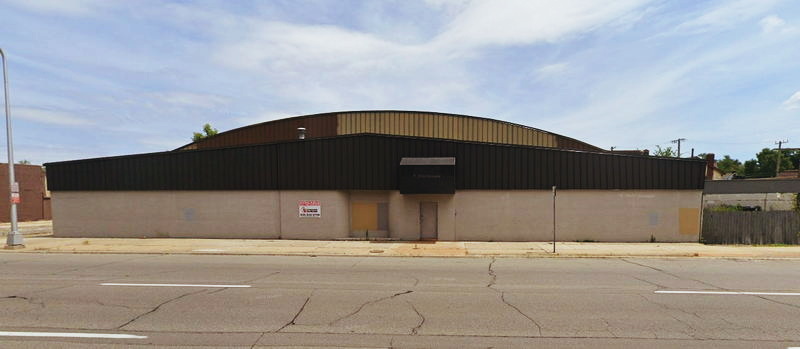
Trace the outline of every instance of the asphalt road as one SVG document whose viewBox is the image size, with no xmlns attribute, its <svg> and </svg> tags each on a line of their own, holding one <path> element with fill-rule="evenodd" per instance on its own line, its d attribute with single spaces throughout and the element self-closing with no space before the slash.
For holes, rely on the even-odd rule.
<svg viewBox="0 0 800 349">
<path fill-rule="evenodd" d="M 346 347 L 395 348 L 580 347 L 605 348 L 633 347 L 786 348 L 800 345 L 800 261 L 776 260 L 664 259 L 529 259 L 235 256 L 12 254 L 0 254 L 0 348 L 76 348 L 172 346 L 245 347 Z M 138 336 L 131 338 L 63 338 L 54 336 Z M 656 291 L 722 292 L 714 294 L 692 293 L 660 293 Z M 723 292 L 762 292 L 775 294 L 733 294 Z"/>
</svg>

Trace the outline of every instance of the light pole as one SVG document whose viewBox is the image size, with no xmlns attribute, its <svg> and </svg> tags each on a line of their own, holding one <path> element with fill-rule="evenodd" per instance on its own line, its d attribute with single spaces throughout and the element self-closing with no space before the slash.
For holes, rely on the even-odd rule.
<svg viewBox="0 0 800 349">
<path fill-rule="evenodd" d="M 15 180 L 12 138 L 8 85 L 7 60 L 2 48 L 0 48 L 0 58 L 2 58 L 4 86 L 4 95 L 5 111 L 7 134 L 8 168 L 9 186 L 10 194 L 9 198 L 10 204 L 10 213 L 11 229 L 8 234 L 6 243 L 8 248 L 12 248 L 24 246 L 23 235 L 18 232 L 17 217 L 17 209 L 16 205 L 19 201 L 19 187 Z"/>
</svg>

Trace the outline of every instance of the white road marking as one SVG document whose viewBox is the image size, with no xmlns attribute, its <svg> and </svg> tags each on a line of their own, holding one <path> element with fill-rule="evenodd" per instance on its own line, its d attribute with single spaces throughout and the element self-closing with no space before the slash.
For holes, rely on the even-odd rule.
<svg viewBox="0 0 800 349">
<path fill-rule="evenodd" d="M 143 284 L 135 283 L 102 283 L 99 285 L 106 286 L 133 286 L 156 287 L 195 287 L 218 288 L 247 288 L 252 287 L 249 285 L 217 285 L 195 284 L 149 284 L 141 283 Z"/>
<path fill-rule="evenodd" d="M 142 339 L 149 338 L 146 336 L 123 334 L 113 334 L 91 333 L 67 333 L 45 332 L 4 332 L 0 331 L 0 336 L 17 337 L 50 337 L 73 338 L 99 338 L 122 339 Z"/>
<path fill-rule="evenodd" d="M 192 252 L 223 252 L 227 250 L 222 249 L 194 249 L 196 250 L 192 250 Z"/>
<path fill-rule="evenodd" d="M 724 295 L 759 295 L 782 296 L 800 296 L 800 293 L 786 292 L 748 292 L 726 291 L 663 291 L 659 290 L 654 293 L 669 294 L 701 294 Z"/>
</svg>

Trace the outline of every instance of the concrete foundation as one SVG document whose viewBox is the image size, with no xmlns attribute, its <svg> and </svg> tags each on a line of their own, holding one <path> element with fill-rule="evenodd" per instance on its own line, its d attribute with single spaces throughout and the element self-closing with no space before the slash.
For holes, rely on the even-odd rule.
<svg viewBox="0 0 800 349">
<path fill-rule="evenodd" d="M 400 240 L 418 240 L 420 236 L 420 202 L 433 202 L 437 204 L 438 240 L 449 241 L 549 241 L 553 235 L 553 192 L 546 190 L 463 190 L 451 195 L 403 195 L 396 191 L 141 191 L 123 192 L 101 191 L 52 192 L 54 235 L 61 237 L 145 237 L 331 239 L 364 237 L 365 231 L 351 229 L 351 208 L 353 203 L 388 203 L 388 231 L 375 231 L 369 237 L 387 237 Z M 697 242 L 699 237 L 701 196 L 700 190 L 567 190 L 556 193 L 556 232 L 558 241 Z M 322 217 L 298 217 L 298 201 L 315 200 L 321 203 Z"/>
</svg>

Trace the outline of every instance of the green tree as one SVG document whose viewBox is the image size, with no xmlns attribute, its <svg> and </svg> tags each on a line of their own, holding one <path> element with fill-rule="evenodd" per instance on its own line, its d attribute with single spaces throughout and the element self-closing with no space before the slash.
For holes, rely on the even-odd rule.
<svg viewBox="0 0 800 349">
<path fill-rule="evenodd" d="M 765 148 L 756 155 L 756 159 L 749 160 L 744 163 L 744 176 L 754 178 L 776 177 L 776 168 L 778 156 L 778 151 L 767 148 Z M 781 170 L 788 170 L 796 168 L 793 161 L 797 156 L 796 151 L 783 150 L 781 153 Z"/>
<path fill-rule="evenodd" d="M 677 157 L 677 151 L 675 150 L 670 146 L 663 148 L 662 149 L 660 145 L 656 145 L 656 149 L 653 153 L 653 156 L 664 157 Z"/>
<path fill-rule="evenodd" d="M 217 134 L 219 130 L 212 128 L 210 124 L 206 123 L 203 127 L 203 133 L 197 132 L 193 132 L 192 140 L 195 142 L 199 141 L 206 138 L 211 137 Z"/>
<path fill-rule="evenodd" d="M 728 155 L 724 155 L 723 159 L 717 161 L 716 166 L 718 168 L 724 173 L 729 174 L 727 173 L 731 173 L 744 174 L 744 167 L 742 163 L 737 159 L 733 159 Z"/>
<path fill-rule="evenodd" d="M 27 165 L 31 164 L 32 163 L 28 160 L 23 159 L 18 162 L 18 164 Z"/>
</svg>

